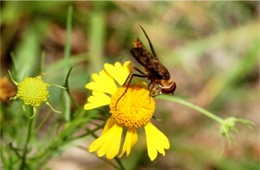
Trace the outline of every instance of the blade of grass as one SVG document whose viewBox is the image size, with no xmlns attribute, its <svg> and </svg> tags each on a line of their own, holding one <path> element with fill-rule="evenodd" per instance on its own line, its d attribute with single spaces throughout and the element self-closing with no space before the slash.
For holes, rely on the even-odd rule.
<svg viewBox="0 0 260 170">
<path fill-rule="evenodd" d="M 44 67 L 45 57 L 45 52 L 43 51 L 41 55 L 41 62 L 40 69 L 40 73 L 41 75 L 44 71 Z"/>
<path fill-rule="evenodd" d="M 230 30 L 221 32 L 200 40 L 196 41 L 192 41 L 184 46 L 178 47 L 179 48 L 175 48 L 171 51 L 167 50 L 164 50 L 169 52 L 165 55 L 163 54 L 160 55 L 165 56 L 160 58 L 165 65 L 170 67 L 172 62 L 173 63 L 178 63 L 178 61 L 190 61 L 198 58 L 202 56 L 206 52 L 211 50 L 219 46 L 224 47 L 239 41 L 243 39 L 245 43 L 250 43 L 257 37 L 259 37 L 259 26 L 260 26 L 258 22 L 252 22 L 252 23 Z"/>
<path fill-rule="evenodd" d="M 16 72 L 17 70 L 17 76 L 16 74 L 17 81 L 21 81 L 24 77 L 25 76 L 37 76 L 40 70 L 41 61 L 40 56 L 40 50 L 41 40 L 43 40 L 45 34 L 49 24 L 50 23 L 44 20 L 39 20 L 32 22 L 24 32 L 21 36 L 26 37 L 19 44 L 17 49 L 15 49 L 15 55 L 12 55 L 12 60 L 15 66 Z"/>
<path fill-rule="evenodd" d="M 65 63 L 66 62 L 62 59 L 61 59 L 59 60 L 58 60 L 54 63 L 49 64 L 51 65 L 46 66 L 46 69 L 47 75 L 48 73 L 51 77 L 53 75 L 50 73 L 56 72 L 62 70 L 67 71 L 64 69 Z M 70 64 L 73 65 L 73 66 L 83 62 L 88 61 L 88 59 L 86 57 L 87 54 L 83 54 L 79 56 L 71 56 L 70 60 Z"/>
<path fill-rule="evenodd" d="M 68 9 L 67 19 L 66 32 L 66 39 L 64 52 L 65 68 L 65 77 L 67 73 L 71 66 L 70 61 L 70 41 L 72 25 L 72 18 L 73 10 L 72 6 L 69 6 Z M 70 99 L 66 91 L 63 92 L 64 98 L 64 107 L 65 119 L 66 121 L 70 121 L 71 117 L 70 108 Z"/>
<path fill-rule="evenodd" d="M 259 62 L 259 46 L 260 44 L 259 39 L 254 40 L 256 41 L 252 41 L 252 45 L 251 46 L 245 55 L 243 59 L 239 60 L 236 65 L 234 65 L 233 69 L 229 72 L 229 76 L 228 74 L 226 80 L 231 86 L 237 81 L 238 81 L 243 78 L 251 72 Z"/>
<path fill-rule="evenodd" d="M 75 107 L 79 110 L 82 108 L 80 106 L 75 99 L 73 97 L 70 91 L 69 84 L 69 79 L 71 71 L 72 71 L 73 67 L 71 67 L 68 72 L 65 79 L 65 85 L 67 93 L 70 98 L 71 101 Z"/>
<path fill-rule="evenodd" d="M 218 107 L 216 106 L 221 105 L 228 99 L 227 95 L 229 95 L 230 96 L 232 91 L 238 82 L 250 74 L 251 71 L 254 70 L 259 63 L 259 39 L 254 40 L 256 41 L 252 41 L 252 45 L 247 52 L 243 58 L 244 59 L 239 60 L 234 64 L 233 65 L 227 73 L 223 75 L 219 81 L 223 84 L 221 88 L 220 87 L 219 92 L 216 97 L 215 100 L 216 101 L 213 106 Z"/>
<path fill-rule="evenodd" d="M 104 6 L 104 2 L 95 2 L 94 4 L 96 9 L 91 13 L 90 20 L 89 40 L 90 42 L 89 54 L 90 64 L 89 70 L 93 72 L 101 69 L 103 61 L 102 60 L 104 46 L 105 32 L 105 15 L 103 11 Z"/>
<path fill-rule="evenodd" d="M 24 78 L 25 74 L 27 76 L 33 76 L 31 75 L 34 71 L 36 67 L 37 68 L 36 66 L 39 59 L 38 57 L 39 51 L 40 46 L 38 33 L 36 29 L 36 26 L 33 25 L 27 29 L 24 34 L 24 37 L 27 37 L 21 43 L 19 46 L 19 47 L 15 54 L 14 62 L 17 70 L 17 74 L 16 76 L 19 82 L 20 81 Z"/>
</svg>

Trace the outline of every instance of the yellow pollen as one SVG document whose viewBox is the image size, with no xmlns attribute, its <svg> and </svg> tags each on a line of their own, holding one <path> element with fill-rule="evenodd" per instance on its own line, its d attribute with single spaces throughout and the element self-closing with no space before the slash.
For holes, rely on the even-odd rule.
<svg viewBox="0 0 260 170">
<path fill-rule="evenodd" d="M 39 106 L 42 102 L 46 101 L 48 96 L 49 96 L 49 91 L 48 93 L 47 87 L 49 86 L 47 83 L 43 82 L 40 76 L 34 78 L 28 77 L 26 77 L 22 82 L 18 83 L 18 88 L 17 97 L 21 98 L 24 102 L 26 105 L 30 105 L 35 107 Z"/>
<path fill-rule="evenodd" d="M 116 121 L 119 124 L 123 126 L 129 127 L 133 127 L 137 128 L 145 125 L 150 122 L 150 120 L 154 112 L 155 108 L 155 103 L 153 98 L 149 95 L 149 91 L 145 88 L 142 86 L 134 85 L 130 85 L 127 90 L 127 92 L 121 97 L 124 92 L 125 92 L 126 87 L 122 87 L 118 88 L 116 92 L 113 94 L 110 105 L 110 111 L 112 115 L 112 116 Z M 119 101 L 120 96 L 121 98 Z"/>
</svg>

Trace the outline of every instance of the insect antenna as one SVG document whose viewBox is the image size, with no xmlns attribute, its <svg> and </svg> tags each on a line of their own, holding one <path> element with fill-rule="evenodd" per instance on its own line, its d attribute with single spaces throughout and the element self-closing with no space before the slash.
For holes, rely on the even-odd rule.
<svg viewBox="0 0 260 170">
<path fill-rule="evenodd" d="M 147 39 L 152 53 L 154 57 L 158 59 L 157 55 L 150 40 L 147 34 L 144 29 L 141 25 L 139 25 L 145 35 Z"/>
</svg>

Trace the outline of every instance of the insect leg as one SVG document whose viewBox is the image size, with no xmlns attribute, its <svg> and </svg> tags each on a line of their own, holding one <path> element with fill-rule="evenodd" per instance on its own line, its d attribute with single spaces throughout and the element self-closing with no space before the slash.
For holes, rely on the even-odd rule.
<svg viewBox="0 0 260 170">
<path fill-rule="evenodd" d="M 142 71 L 136 67 L 134 67 L 132 68 L 141 74 L 146 76 L 147 78 L 147 75 Z"/>
<path fill-rule="evenodd" d="M 124 96 L 127 91 L 130 84 L 134 76 L 135 77 L 139 77 L 144 78 L 148 76 L 146 75 L 142 75 L 130 73 L 127 78 L 124 84 L 124 86 L 127 81 L 127 85 L 125 91 L 123 93 L 118 99 L 115 106 L 117 107 L 117 105 L 120 99 Z M 129 78 L 129 82 L 128 80 Z"/>
<path fill-rule="evenodd" d="M 133 69 L 140 73 L 141 75 L 147 77 L 147 75 L 139 69 L 137 67 L 133 67 Z M 133 73 L 132 73 L 130 73 L 126 79 L 123 85 L 125 85 L 128 81 L 132 74 L 133 76 Z M 130 79 L 130 83 L 131 81 L 133 79 Z M 137 75 L 136 77 L 138 77 Z M 140 76 L 139 75 L 139 77 L 140 77 Z"/>
<path fill-rule="evenodd" d="M 161 92 L 161 88 L 158 86 L 157 86 L 151 96 L 154 97 L 159 96 L 157 95 L 163 94 Z"/>
<path fill-rule="evenodd" d="M 152 82 L 151 81 L 148 85 L 148 89 L 150 94 L 150 96 L 154 97 L 160 94 L 158 92 L 159 88 L 158 86 L 155 90 L 156 91 L 153 91 L 156 85 L 156 83 Z M 139 69 L 135 67 L 134 68 L 137 72 L 138 70 L 138 72 L 146 77 L 147 77 L 147 75 Z"/>
<path fill-rule="evenodd" d="M 154 82 L 150 82 L 148 85 L 148 90 L 149 90 L 151 97 L 152 95 L 151 96 L 152 93 L 153 88 L 154 90 L 155 84 Z"/>
<path fill-rule="evenodd" d="M 127 77 L 123 85 L 124 87 L 125 85 L 128 81 L 130 77 L 132 74 L 131 72 Z"/>
</svg>

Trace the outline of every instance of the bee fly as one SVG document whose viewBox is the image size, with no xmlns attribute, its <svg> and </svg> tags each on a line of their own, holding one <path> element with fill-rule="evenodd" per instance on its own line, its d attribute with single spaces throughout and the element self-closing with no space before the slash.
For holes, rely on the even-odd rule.
<svg viewBox="0 0 260 170">
<path fill-rule="evenodd" d="M 160 62 L 155 52 L 151 42 L 148 36 L 142 26 L 140 26 L 148 41 L 152 54 L 146 49 L 141 41 L 137 38 L 134 42 L 134 46 L 130 51 L 133 57 L 145 68 L 146 72 L 146 73 L 143 72 L 139 69 L 135 67 L 133 68 L 140 74 L 130 73 L 128 76 L 124 84 L 125 85 L 127 84 L 126 90 L 118 100 L 116 104 L 117 104 L 119 100 L 123 97 L 127 90 L 133 78 L 133 77 L 137 77 L 146 78 L 150 81 L 148 85 L 148 89 L 150 92 L 150 96 L 154 97 L 161 94 L 174 94 L 174 92 L 176 88 L 176 84 L 170 77 L 170 75 L 168 71 Z"/>
</svg>

